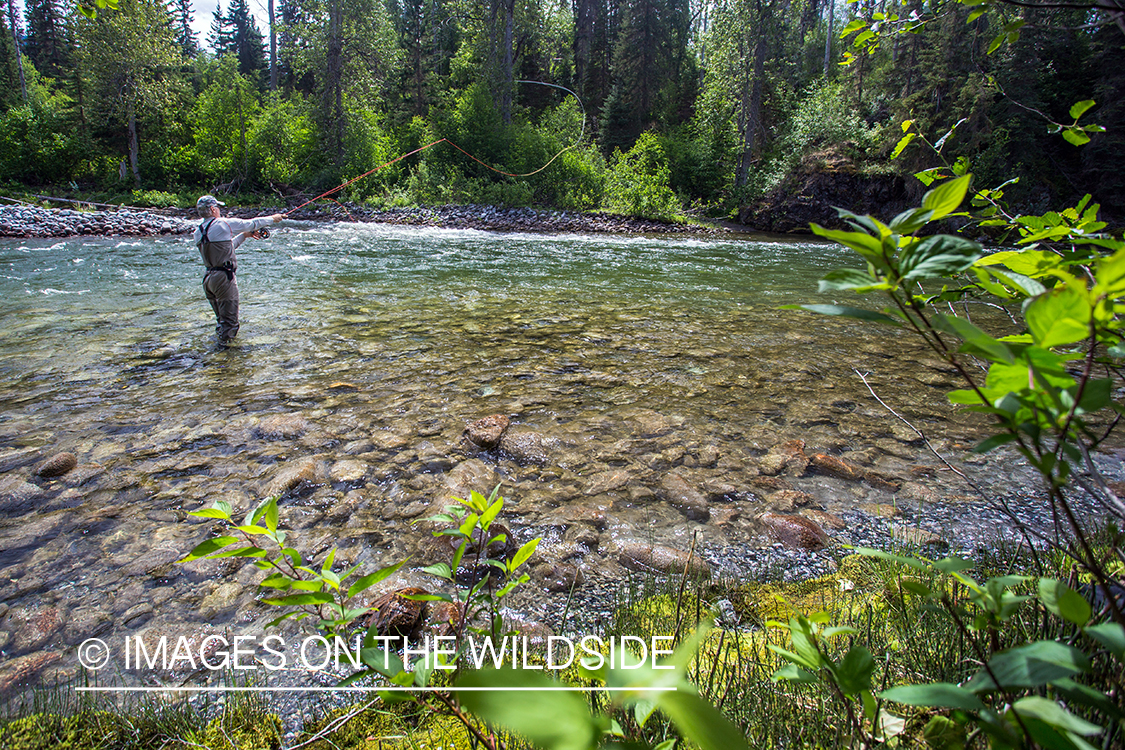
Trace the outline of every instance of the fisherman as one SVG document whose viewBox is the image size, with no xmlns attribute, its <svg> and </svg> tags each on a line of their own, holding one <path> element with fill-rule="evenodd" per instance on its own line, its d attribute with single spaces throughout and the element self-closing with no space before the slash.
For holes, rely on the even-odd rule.
<svg viewBox="0 0 1125 750">
<path fill-rule="evenodd" d="M 238 311 L 239 307 L 238 289 L 235 279 L 237 263 L 234 251 L 249 237 L 262 238 L 268 237 L 268 231 L 263 228 L 270 223 L 277 223 L 285 219 L 285 214 L 276 214 L 249 220 L 234 218 L 222 218 L 219 206 L 226 205 L 211 195 L 202 195 L 197 202 L 197 213 L 206 220 L 195 229 L 193 240 L 200 252 L 207 270 L 203 283 L 206 296 L 214 311 L 217 320 L 216 331 L 219 345 L 225 347 L 235 338 L 239 329 Z"/>
</svg>

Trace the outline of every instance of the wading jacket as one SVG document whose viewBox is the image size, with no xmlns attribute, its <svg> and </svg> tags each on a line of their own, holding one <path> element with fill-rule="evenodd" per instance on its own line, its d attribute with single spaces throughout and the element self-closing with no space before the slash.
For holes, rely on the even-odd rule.
<svg viewBox="0 0 1125 750">
<path fill-rule="evenodd" d="M 208 270 L 223 270 L 232 273 L 237 269 L 237 263 L 234 250 L 245 240 L 246 234 L 270 225 L 273 219 L 267 216 L 248 220 L 230 217 L 212 218 L 205 219 L 196 227 L 193 237 L 193 241 L 199 249 L 204 263 Z"/>
</svg>

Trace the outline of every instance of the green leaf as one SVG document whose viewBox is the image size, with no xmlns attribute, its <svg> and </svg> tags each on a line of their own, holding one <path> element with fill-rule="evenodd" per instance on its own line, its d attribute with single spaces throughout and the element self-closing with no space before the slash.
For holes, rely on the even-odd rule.
<svg viewBox="0 0 1125 750">
<path fill-rule="evenodd" d="M 910 245 L 903 251 L 898 271 L 904 280 L 919 280 L 927 278 L 948 276 L 968 270 L 981 257 L 983 250 L 980 244 L 955 235 L 936 235 Z"/>
<path fill-rule="evenodd" d="M 888 324 L 896 327 L 900 326 L 900 322 L 883 313 L 847 306 L 820 304 L 810 304 L 806 305 L 789 305 L 781 306 L 780 309 L 800 309 L 825 315 L 845 317 Z"/>
<path fill-rule="evenodd" d="M 827 229 L 815 223 L 809 224 L 815 234 L 837 242 L 855 251 L 867 260 L 879 267 L 886 267 L 886 262 L 883 245 L 881 239 L 865 232 L 853 232 Z"/>
<path fill-rule="evenodd" d="M 944 573 L 949 574 L 959 573 L 968 570 L 973 569 L 976 564 L 972 561 L 964 558 L 956 557 L 947 557 L 932 563 L 934 568 Z"/>
<path fill-rule="evenodd" d="M 1103 729 L 1072 714 L 1057 703 L 1041 696 L 1026 696 L 1013 703 L 1012 708 L 1022 717 L 1029 717 L 1036 718 L 1055 728 L 1084 736 L 1090 736 L 1102 733 Z"/>
<path fill-rule="evenodd" d="M 932 219 L 933 215 L 933 210 L 922 208 L 914 208 L 902 212 L 891 221 L 890 228 L 895 232 L 901 234 L 912 234 L 920 229 Z"/>
<path fill-rule="evenodd" d="M 745 736 L 736 726 L 712 705 L 698 695 L 685 690 L 663 692 L 658 695 L 657 702 L 662 712 L 669 717 L 683 736 L 689 741 L 703 750 L 743 750 L 748 748 Z"/>
<path fill-rule="evenodd" d="M 1013 433 L 1001 433 L 988 438 L 981 442 L 972 449 L 972 452 L 980 454 L 988 453 L 996 448 L 1014 441 L 1017 439 L 1017 435 Z"/>
<path fill-rule="evenodd" d="M 818 678 L 815 674 L 804 669 L 793 662 L 773 672 L 771 679 L 775 681 L 783 680 L 805 684 L 810 684 L 818 682 Z"/>
<path fill-rule="evenodd" d="M 895 563 L 918 570 L 924 570 L 928 567 L 925 562 L 915 557 L 911 557 L 898 555 L 874 548 L 857 547 L 853 550 L 860 555 L 884 560 Z"/>
<path fill-rule="evenodd" d="M 222 536 L 209 539 L 198 545 L 186 556 L 177 562 L 183 563 L 203 558 L 217 551 L 236 543 L 240 541 L 239 537 L 231 536 Z"/>
<path fill-rule="evenodd" d="M 537 537 L 522 545 L 508 564 L 508 571 L 514 571 L 527 561 L 535 551 L 541 539 Z"/>
<path fill-rule="evenodd" d="M 933 326 L 940 331 L 952 334 L 962 339 L 964 343 L 960 350 L 969 353 L 978 354 L 993 362 L 1001 362 L 1010 363 L 1014 362 L 1014 356 L 1010 348 L 1005 344 L 993 338 L 969 321 L 954 315 L 935 314 L 932 319 Z"/>
<path fill-rule="evenodd" d="M 1048 292 L 1032 300 L 1025 312 L 1025 320 L 1036 344 L 1046 349 L 1078 342 L 1090 336 L 1090 320 L 1092 312 L 1089 302 L 1086 297 L 1068 286 Z"/>
<path fill-rule="evenodd" d="M 314 593 L 295 594 L 277 598 L 261 600 L 266 604 L 277 606 L 299 606 L 329 604 L 334 602 L 334 595 L 328 592 Z"/>
<path fill-rule="evenodd" d="M 916 137 L 916 133 L 908 132 L 898 142 L 890 157 L 892 160 L 898 158 L 905 149 Z"/>
<path fill-rule="evenodd" d="M 487 530 L 496 516 L 497 516 L 503 506 L 503 499 L 501 498 L 492 503 L 481 517 L 480 522 L 481 527 Z"/>
<path fill-rule="evenodd" d="M 972 175 L 968 174 L 945 182 L 925 194 L 922 203 L 923 208 L 932 210 L 934 214 L 932 220 L 940 219 L 956 210 L 962 203 L 967 192 Z"/>
<path fill-rule="evenodd" d="M 977 695 L 958 685 L 940 682 L 928 684 L 897 686 L 880 693 L 878 697 L 907 705 L 937 708 L 951 708 L 972 711 L 982 711 L 987 707 Z"/>
<path fill-rule="evenodd" d="M 1097 104 L 1093 100 L 1084 100 L 1076 103 L 1071 107 L 1069 112 L 1071 117 L 1076 121 L 1086 112 Z"/>
<path fill-rule="evenodd" d="M 859 293 L 891 288 L 888 284 L 882 282 L 867 272 L 859 269 L 840 269 L 827 273 L 819 282 L 818 291 L 823 293 L 832 291 L 853 290 Z"/>
<path fill-rule="evenodd" d="M 1125 631 L 1120 624 L 1108 622 L 1084 628 L 1084 633 L 1097 641 L 1120 660 L 1125 660 Z"/>
<path fill-rule="evenodd" d="M 224 503 L 220 504 L 227 505 L 225 509 L 218 507 L 220 503 L 210 508 L 202 510 L 189 512 L 189 515 L 204 518 L 213 518 L 231 521 L 231 517 L 230 506 Z"/>
<path fill-rule="evenodd" d="M 576 692 L 549 692 L 543 689 L 560 687 L 559 683 L 537 674 L 519 670 L 490 670 L 469 671 L 457 681 L 458 687 L 479 689 L 458 692 L 458 699 L 471 713 L 491 724 L 499 725 L 525 738 L 535 745 L 553 750 L 586 750 L 596 746 L 600 733 L 598 724 L 588 710 L 585 699 Z"/>
<path fill-rule="evenodd" d="M 846 695 L 856 695 L 863 691 L 872 689 L 871 679 L 875 664 L 871 652 L 863 646 L 857 645 L 848 650 L 835 672 L 839 689 Z"/>
<path fill-rule="evenodd" d="M 1090 670 L 1089 658 L 1078 649 L 1055 641 L 1038 641 L 995 654 L 988 662 L 989 668 L 999 682 L 998 686 L 987 671 L 981 668 L 964 687 L 975 692 L 987 692 L 998 688 L 1005 689 L 1038 687 L 1054 680 L 1072 676 Z"/>
<path fill-rule="evenodd" d="M 405 559 L 367 575 L 359 578 L 350 586 L 347 593 L 347 597 L 350 598 L 364 591 L 373 585 L 384 580 L 394 573 L 408 561 Z"/>
<path fill-rule="evenodd" d="M 436 564 L 423 568 L 422 571 L 431 575 L 448 580 L 452 580 L 452 571 L 449 565 L 445 563 L 436 563 Z"/>
<path fill-rule="evenodd" d="M 279 512 L 276 497 L 270 499 L 267 505 L 264 519 L 267 528 L 272 532 L 277 532 L 279 521 Z"/>
<path fill-rule="evenodd" d="M 1083 129 L 1072 127 L 1067 127 L 1062 132 L 1063 138 L 1074 146 L 1083 146 L 1091 140 Z"/>
<path fill-rule="evenodd" d="M 1102 712 L 1109 718 L 1119 721 L 1125 717 L 1125 713 L 1119 705 L 1111 698 L 1102 692 L 1088 686 L 1080 684 L 1069 678 L 1065 678 L 1051 683 L 1051 687 L 1064 698 L 1071 703 L 1076 703 L 1091 707 Z"/>
</svg>

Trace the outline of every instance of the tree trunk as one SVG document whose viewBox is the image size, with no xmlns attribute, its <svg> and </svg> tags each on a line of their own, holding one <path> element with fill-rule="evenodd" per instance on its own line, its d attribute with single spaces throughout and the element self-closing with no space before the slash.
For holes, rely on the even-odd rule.
<svg viewBox="0 0 1125 750">
<path fill-rule="evenodd" d="M 750 168 L 762 146 L 759 136 L 762 131 L 761 112 L 762 93 L 766 47 L 766 36 L 763 30 L 759 27 L 754 49 L 754 60 L 751 73 L 749 66 L 744 66 L 744 72 L 739 119 L 739 127 L 742 139 L 742 151 L 735 184 L 740 187 L 748 184 Z"/>
<path fill-rule="evenodd" d="M 139 147 L 134 106 L 133 102 L 130 99 L 127 103 L 128 139 L 128 154 L 130 169 L 133 175 L 135 186 L 138 191 L 141 187 L 141 180 L 139 172 Z"/>
<path fill-rule="evenodd" d="M 15 5 L 14 0 L 8 0 L 8 11 L 9 21 L 14 47 L 14 52 L 16 59 L 22 98 L 26 104 L 28 101 L 28 97 L 25 76 L 22 61 L 22 57 L 17 26 Z"/>
<path fill-rule="evenodd" d="M 248 151 L 246 137 L 247 127 L 242 104 L 242 88 L 241 81 L 236 79 L 237 93 L 236 97 L 240 129 L 240 143 L 242 154 L 242 167 L 241 180 L 247 179 L 249 173 L 248 166 Z"/>
<path fill-rule="evenodd" d="M 278 84 L 277 43 L 275 16 L 275 4 L 274 0 L 268 0 L 268 19 L 270 30 L 270 91 L 276 91 Z"/>
<path fill-rule="evenodd" d="M 342 86 L 341 75 L 343 48 L 342 29 L 342 15 L 341 0 L 329 0 L 329 20 L 326 71 L 326 103 L 330 119 L 328 132 L 332 134 L 331 140 L 337 164 L 342 164 L 344 159 L 344 118 L 342 104 Z"/>
<path fill-rule="evenodd" d="M 835 4 L 834 0 L 830 0 L 826 4 L 828 15 L 828 31 L 826 37 L 823 70 L 825 76 L 829 75 L 831 65 L 832 45 L 834 34 Z"/>
</svg>

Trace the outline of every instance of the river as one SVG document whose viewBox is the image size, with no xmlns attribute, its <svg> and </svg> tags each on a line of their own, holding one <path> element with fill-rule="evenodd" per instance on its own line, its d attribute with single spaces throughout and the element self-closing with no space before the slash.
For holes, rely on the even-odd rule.
<svg viewBox="0 0 1125 750">
<path fill-rule="evenodd" d="M 239 250 L 242 329 L 235 347 L 216 349 L 196 250 L 186 237 L 4 241 L 0 246 L 0 652 L 30 673 L 74 675 L 74 647 L 95 635 L 113 644 L 136 633 L 255 629 L 272 615 L 253 598 L 256 571 L 228 562 L 182 566 L 173 562 L 206 537 L 211 524 L 186 515 L 221 499 L 243 510 L 282 486 L 282 520 L 304 552 L 317 559 L 338 546 L 337 564 L 375 565 L 413 556 L 398 585 L 425 581 L 418 568 L 441 557 L 421 519 L 437 511 L 454 492 L 499 487 L 508 500 L 503 518 L 517 540 L 543 537 L 524 602 L 553 612 L 572 587 L 593 602 L 598 586 L 630 574 L 622 549 L 637 543 L 698 551 L 717 577 L 812 574 L 830 567 L 833 551 L 792 550 L 765 531 L 760 513 L 802 514 L 824 527 L 835 545 L 889 537 L 896 525 L 956 543 L 969 488 L 930 456 L 914 431 L 873 397 L 861 374 L 880 398 L 989 487 L 1028 478 L 965 455 L 982 430 L 945 401 L 956 377 L 903 331 L 778 309 L 783 304 L 831 301 L 816 294 L 816 279 L 832 268 L 855 264 L 847 250 L 810 240 L 509 234 L 348 224 L 287 226 Z M 495 413 L 508 416 L 522 451 L 477 451 L 462 438 L 467 423 Z M 79 467 L 58 480 L 32 476 L 36 463 L 61 451 L 75 454 Z M 867 473 L 865 480 L 840 478 L 806 465 L 816 455 L 835 457 Z"/>
</svg>

